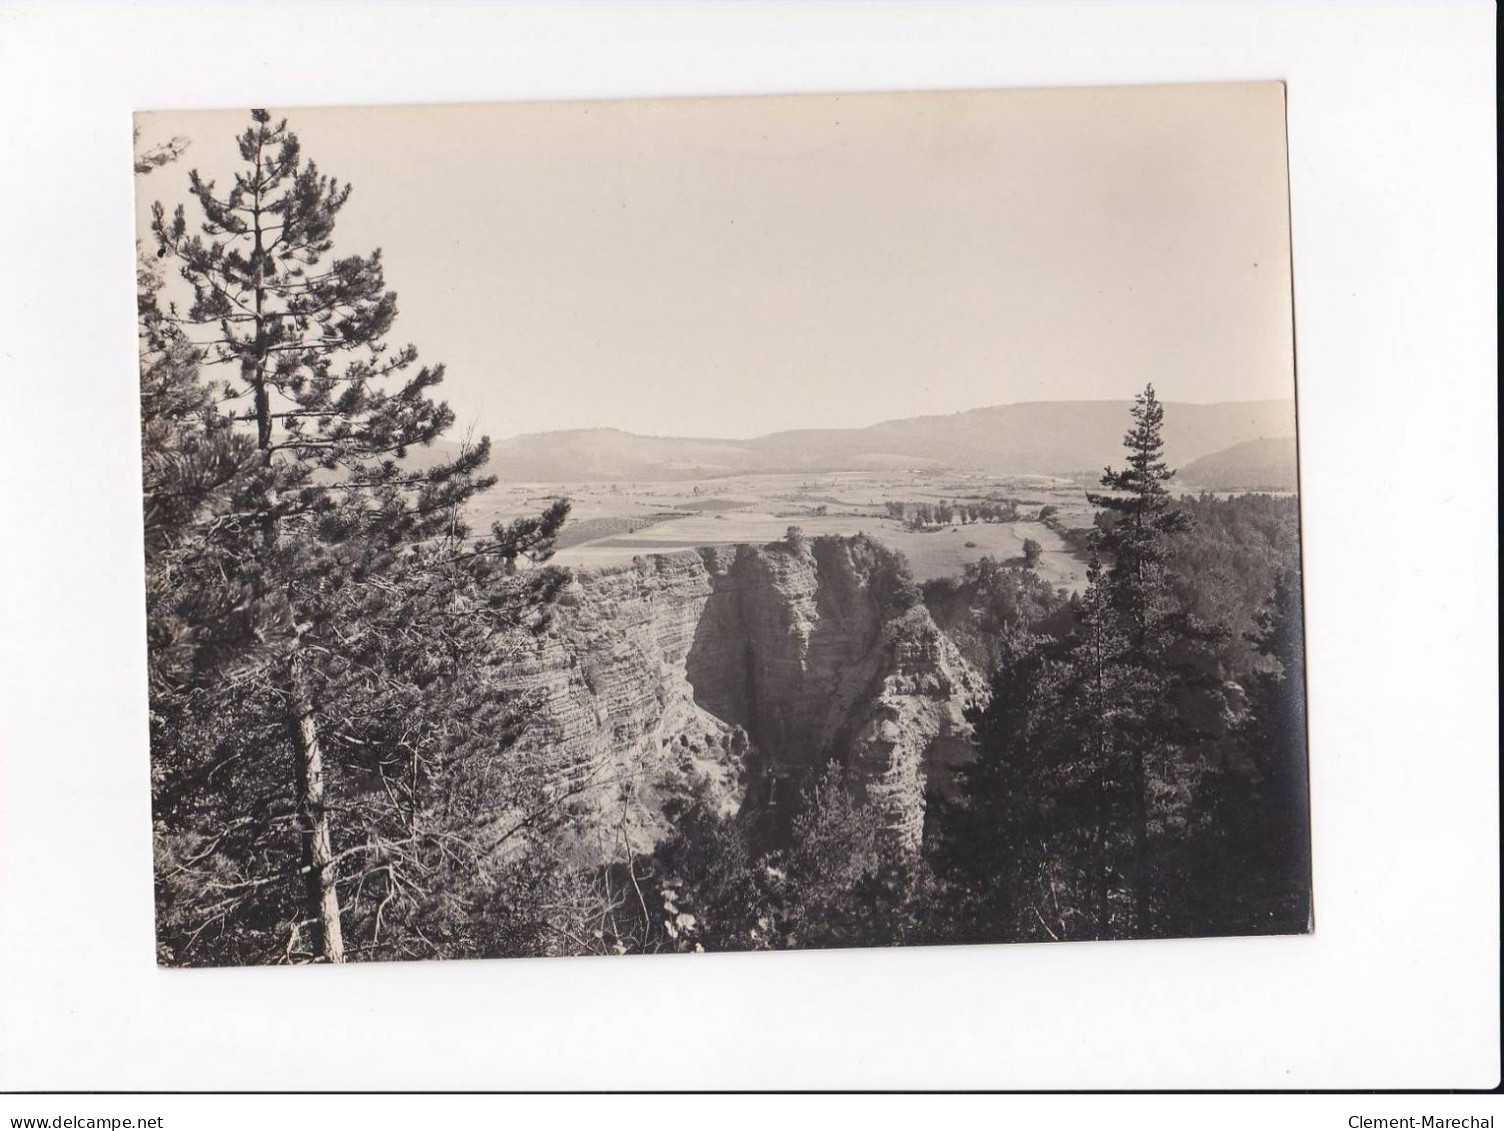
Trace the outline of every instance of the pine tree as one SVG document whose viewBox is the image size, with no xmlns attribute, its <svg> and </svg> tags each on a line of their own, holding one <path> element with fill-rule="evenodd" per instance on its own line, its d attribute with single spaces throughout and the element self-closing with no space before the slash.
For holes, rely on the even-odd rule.
<svg viewBox="0 0 1504 1131">
<path fill-rule="evenodd" d="M 223 599 L 228 595 L 223 586 L 186 586 L 184 574 L 202 562 L 203 543 L 196 529 L 205 516 L 228 510 L 231 484 L 249 466 L 254 447 L 246 436 L 236 434 L 227 418 L 218 411 L 212 391 L 200 379 L 201 353 L 165 315 L 159 302 L 162 281 L 151 260 L 142 259 L 138 266 L 138 330 L 140 354 L 140 402 L 150 675 L 154 691 L 160 691 L 182 676 L 184 666 L 192 664 L 204 641 L 195 639 L 195 624 L 224 620 L 229 612 L 208 613 L 201 602 L 213 592 Z M 181 602 L 182 595 L 195 592 L 199 608 Z"/>
<path fill-rule="evenodd" d="M 1151 920 L 1149 761 L 1152 749 L 1163 742 L 1173 713 L 1169 705 L 1169 683 L 1164 669 L 1169 590 L 1165 567 L 1168 536 L 1186 528 L 1186 518 L 1174 506 L 1166 485 L 1175 475 L 1163 460 L 1163 411 L 1151 384 L 1136 398 L 1131 413 L 1133 423 L 1123 440 L 1127 458 L 1122 470 L 1106 467 L 1100 481 L 1108 493 L 1088 493 L 1088 501 L 1099 509 L 1099 520 L 1090 544 L 1094 565 L 1085 607 L 1117 625 L 1128 647 L 1105 663 L 1112 671 L 1115 694 L 1098 705 L 1105 726 L 1110 719 L 1116 743 L 1099 770 L 1105 777 L 1104 789 L 1110 793 L 1126 792 L 1129 802 L 1130 862 L 1126 870 L 1134 901 L 1135 930 L 1145 934 Z M 1108 563 L 1104 571 L 1096 562 L 1104 557 Z"/>
<path fill-rule="evenodd" d="M 1251 640 L 1266 667 L 1255 675 L 1250 691 L 1248 715 L 1238 735 L 1253 769 L 1252 779 L 1238 795 L 1239 811 L 1230 814 L 1241 840 L 1241 861 L 1247 867 L 1258 904 L 1254 929 L 1304 929 L 1309 919 L 1311 874 L 1304 678 L 1304 645 L 1300 574 L 1297 566 L 1284 573 L 1277 580 Z"/>
<path fill-rule="evenodd" d="M 990 706 L 976 716 L 978 761 L 963 774 L 964 807 L 978 858 L 994 860 L 993 903 L 1012 905 L 1007 914 L 1013 937 L 1099 938 L 1155 934 L 1165 929 L 1184 885 L 1182 862 L 1197 786 L 1205 761 L 1198 719 L 1221 712 L 1220 691 L 1202 673 L 1205 642 L 1217 636 L 1177 608 L 1169 565 L 1173 536 L 1188 527 L 1165 487 L 1173 475 L 1162 458 L 1163 411 L 1150 386 L 1135 402 L 1124 470 L 1106 469 L 1101 481 L 1106 492 L 1088 496 L 1100 509 L 1084 593 L 1070 605 L 1074 621 L 1059 642 L 1038 638 L 1001 655 Z"/>
<path fill-rule="evenodd" d="M 1187 516 L 1174 506 L 1167 485 L 1176 473 L 1164 462 L 1162 431 L 1164 411 L 1150 383 L 1131 408 L 1132 426 L 1124 437 L 1127 460 L 1121 471 L 1107 466 L 1099 482 L 1109 493 L 1088 493 L 1088 501 L 1107 517 L 1094 535 L 1093 549 L 1110 562 L 1107 578 L 1113 603 L 1127 619 L 1135 646 L 1146 653 L 1156 646 L 1155 631 L 1166 612 L 1168 536 L 1188 528 Z"/>
<path fill-rule="evenodd" d="M 199 515 L 212 507 L 250 455 L 250 446 L 234 434 L 217 410 L 211 390 L 200 379 L 201 354 L 161 307 L 162 276 L 155 259 L 145 254 L 137 241 L 137 302 L 146 585 L 152 687 L 165 687 L 165 666 L 182 660 L 185 651 L 179 636 L 188 626 L 171 615 L 168 578 L 186 556 L 181 549 Z M 137 153 L 134 172 L 141 177 L 175 161 L 187 147 L 187 140 L 180 137 Z"/>
<path fill-rule="evenodd" d="M 955 916 L 975 940 L 1033 938 L 1044 921 L 1045 937 L 1068 937 L 1068 930 L 1048 904 L 1041 913 L 1038 878 L 1050 868 L 1055 830 L 1062 825 L 1060 803 L 1070 804 L 1053 779 L 1060 762 L 1058 713 L 1064 705 L 1056 696 L 1058 668 L 1054 661 L 1058 646 L 1017 624 L 999 634 L 987 706 L 967 712 L 975 734 L 975 758 L 958 770 L 959 799 L 955 803 L 938 796 L 929 799 L 928 846 L 967 900 Z"/>
<path fill-rule="evenodd" d="M 387 897 L 403 891 L 390 854 L 419 837 L 418 778 L 434 776 L 438 729 L 452 722 L 473 739 L 477 719 L 495 719 L 506 710 L 479 691 L 458 702 L 435 672 L 454 680 L 476 632 L 504 631 L 527 622 L 526 605 L 486 587 L 523 558 L 545 561 L 568 511 L 565 503 L 474 540 L 460 515 L 466 501 L 495 482 L 482 473 L 490 448 L 484 438 L 449 461 L 417 467 L 408 453 L 439 438 L 454 422 L 453 412 L 430 395 L 444 378 L 443 366 L 419 366 L 413 345 L 391 349 L 385 340 L 397 313 L 396 295 L 385 287 L 381 254 L 332 256 L 334 226 L 352 191 L 304 160 L 296 134 L 259 109 L 237 141 L 243 164 L 224 191 L 194 170 L 189 184 L 204 221 L 191 233 L 184 210 L 152 209 L 158 256 L 174 260 L 193 297 L 185 310 L 170 305 L 160 321 L 189 334 L 205 368 L 223 371 L 206 435 L 234 435 L 253 449 L 225 487 L 217 514 L 196 505 L 202 587 L 181 601 L 195 641 L 193 669 L 223 671 L 234 662 L 243 703 L 254 700 L 276 717 L 276 736 L 266 734 L 264 762 L 279 748 L 289 751 L 304 890 L 301 919 L 313 929 L 312 953 L 326 962 L 343 962 L 346 950 L 339 889 L 341 861 L 350 853 L 362 862 L 356 901 L 373 873 L 384 870 Z M 383 795 L 412 835 L 400 837 L 360 812 L 369 798 Z M 338 807 L 353 844 L 337 853 L 332 822 L 331 775 L 348 788 Z M 411 763 L 413 786 L 397 795 L 391 772 L 399 756 Z"/>
</svg>

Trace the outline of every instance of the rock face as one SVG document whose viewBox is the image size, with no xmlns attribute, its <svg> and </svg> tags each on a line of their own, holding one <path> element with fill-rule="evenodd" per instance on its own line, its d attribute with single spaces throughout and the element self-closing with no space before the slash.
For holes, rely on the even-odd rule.
<svg viewBox="0 0 1504 1131">
<path fill-rule="evenodd" d="M 534 648 L 514 661 L 503 682 L 515 694 L 531 700 L 533 710 L 514 751 L 545 779 L 549 793 L 570 799 L 571 820 L 565 831 L 575 855 L 583 862 L 649 849 L 670 830 L 664 813 L 674 799 L 687 800 L 696 782 L 728 813 L 741 805 L 747 735 L 697 705 L 685 673 L 686 659 L 711 590 L 709 574 L 693 552 L 643 558 L 623 569 L 578 573 L 558 599 L 551 626 Z"/>
<path fill-rule="evenodd" d="M 970 735 L 961 710 L 984 694 L 984 683 L 913 598 L 888 551 L 860 537 L 701 550 L 639 559 L 625 569 L 579 573 L 564 593 L 550 632 L 532 653 L 518 660 L 512 685 L 539 705 L 520 741 L 522 755 L 536 760 L 555 788 L 578 796 L 575 836 L 579 853 L 599 859 L 649 849 L 669 831 L 668 807 L 699 789 L 726 813 L 747 807 L 766 816 L 775 836 L 807 778 L 834 758 L 850 768 L 858 789 L 878 805 L 896 842 L 915 849 L 922 831 L 927 777 L 945 778 Z"/>
</svg>

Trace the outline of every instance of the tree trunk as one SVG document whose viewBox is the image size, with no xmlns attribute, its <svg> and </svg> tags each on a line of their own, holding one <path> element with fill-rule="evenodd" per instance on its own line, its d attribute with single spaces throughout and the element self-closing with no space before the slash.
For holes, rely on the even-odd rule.
<svg viewBox="0 0 1504 1131">
<path fill-rule="evenodd" d="M 344 947 L 326 800 L 323 757 L 301 654 L 295 651 L 290 666 L 290 698 L 286 722 L 293 745 L 297 772 L 297 804 L 303 843 L 303 864 L 306 881 L 307 914 L 314 924 L 316 951 L 323 960 L 333 963 L 344 963 Z"/>
</svg>

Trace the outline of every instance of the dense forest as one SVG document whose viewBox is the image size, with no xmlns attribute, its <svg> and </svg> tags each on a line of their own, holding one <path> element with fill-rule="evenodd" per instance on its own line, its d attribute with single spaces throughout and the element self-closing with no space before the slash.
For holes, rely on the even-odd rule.
<svg viewBox="0 0 1504 1131">
<path fill-rule="evenodd" d="M 158 945 L 161 962 L 188 965 L 1094 939 L 1304 931 L 1311 919 L 1297 501 L 1284 495 L 1176 496 L 1163 454 L 1163 407 L 1146 387 L 1125 424 L 1123 465 L 1101 475 L 1084 590 L 1053 590 L 1024 562 L 975 561 L 960 578 L 914 585 L 897 554 L 883 557 L 885 615 L 925 612 L 990 685 L 969 711 L 973 750 L 949 789 L 930 793 L 919 848 L 895 842 L 839 755 L 795 781 L 788 819 L 772 825 L 751 801 L 735 813 L 695 790 L 667 804 L 671 835 L 588 864 L 566 846 L 578 790 L 522 754 L 515 741 L 540 703 L 502 676 L 553 623 L 570 576 L 548 562 L 570 512 L 566 500 L 477 532 L 465 518 L 490 486 L 488 439 L 464 440 L 446 462 L 409 455 L 454 431 L 454 413 L 436 396 L 445 372 L 389 338 L 399 312 L 379 255 L 336 251 L 335 224 L 353 189 L 322 174 L 285 123 L 257 110 L 238 142 L 242 163 L 227 185 L 189 174 L 195 216 L 157 206 L 139 256 L 139 333 Z M 143 185 L 176 171 L 185 142 L 137 157 Z M 1000 521 L 1002 509 L 977 504 L 960 521 Z"/>
</svg>

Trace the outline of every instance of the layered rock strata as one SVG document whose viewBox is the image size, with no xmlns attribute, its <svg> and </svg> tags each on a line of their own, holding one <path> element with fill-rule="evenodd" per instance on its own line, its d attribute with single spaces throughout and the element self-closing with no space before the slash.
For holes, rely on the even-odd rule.
<svg viewBox="0 0 1504 1131">
<path fill-rule="evenodd" d="M 673 804 L 699 791 L 723 811 L 788 812 L 809 777 L 833 758 L 849 768 L 858 791 L 878 806 L 890 835 L 907 848 L 916 848 L 922 832 L 926 783 L 947 773 L 970 736 L 961 711 L 985 692 L 982 680 L 901 584 L 890 555 L 863 537 L 709 549 L 642 558 L 622 569 L 578 573 L 565 591 L 548 634 L 517 664 L 510 685 L 535 699 L 537 708 L 518 745 L 549 777 L 551 789 L 576 799 L 572 834 L 581 855 L 608 859 L 648 850 L 669 832 Z"/>
</svg>

